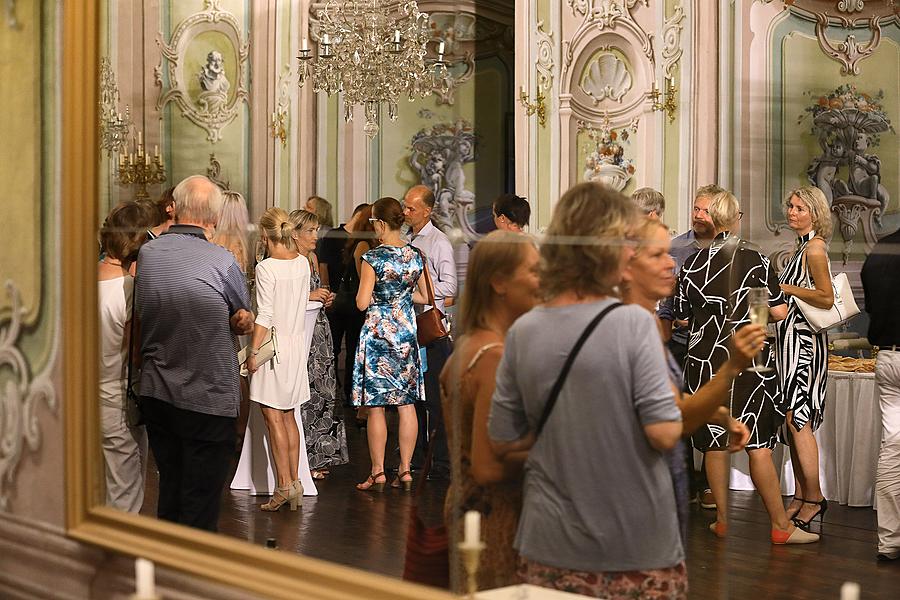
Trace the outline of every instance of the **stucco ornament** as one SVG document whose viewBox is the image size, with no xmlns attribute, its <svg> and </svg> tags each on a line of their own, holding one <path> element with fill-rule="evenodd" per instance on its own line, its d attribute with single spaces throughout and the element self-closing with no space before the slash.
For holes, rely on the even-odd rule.
<svg viewBox="0 0 900 600">
<path fill-rule="evenodd" d="M 480 237 L 469 222 L 468 215 L 475 202 L 475 194 L 466 188 L 466 180 L 463 168 L 464 164 L 475 160 L 478 138 L 469 122 L 461 119 L 453 123 L 439 123 L 421 130 L 415 134 L 411 140 L 410 166 L 419 174 L 421 183 L 431 188 L 436 199 L 432 217 L 436 225 L 446 233 L 460 227 L 466 240 L 474 240 Z"/>
<path fill-rule="evenodd" d="M 593 99 L 595 105 L 608 98 L 614 101 L 621 102 L 622 99 L 632 87 L 633 78 L 625 62 L 619 59 L 614 53 L 601 53 L 589 65 L 581 87 L 583 91 Z"/>
<path fill-rule="evenodd" d="M 12 312 L 10 319 L 7 323 L 0 325 L 0 372 L 6 376 L 0 378 L 0 433 L 0 512 L 9 510 L 10 497 L 15 486 L 16 470 L 25 454 L 25 448 L 35 453 L 41 446 L 41 432 L 36 412 L 39 406 L 45 405 L 55 414 L 58 402 L 48 371 L 33 377 L 26 357 L 17 345 L 22 331 L 22 319 L 25 312 L 18 289 L 12 281 L 6 280 L 5 287 L 11 302 Z"/>
<path fill-rule="evenodd" d="M 820 13 L 816 15 L 816 36 L 821 50 L 828 56 L 841 64 L 841 74 L 846 75 L 859 75 L 860 71 L 859 63 L 873 54 L 880 45 L 882 31 L 877 14 L 869 20 L 869 26 L 872 36 L 870 40 L 864 44 L 860 44 L 853 34 L 848 35 L 843 42 L 834 43 L 828 39 L 826 32 L 829 22 L 829 18 L 826 14 Z M 851 24 L 847 17 L 838 17 L 843 28 L 850 28 Z"/>
<path fill-rule="evenodd" d="M 219 8 L 220 0 L 205 0 L 203 11 L 193 14 L 178 25 L 168 43 L 163 41 L 161 32 L 156 40 L 161 52 L 161 60 L 154 70 L 155 84 L 162 89 L 155 108 L 160 111 L 170 102 L 174 102 L 181 111 L 182 115 L 206 131 L 208 140 L 213 143 L 221 140 L 221 130 L 238 116 L 241 103 L 249 103 L 249 92 L 245 86 L 250 41 L 243 40 L 241 26 L 234 15 Z M 187 73 L 185 67 L 187 52 L 199 34 L 212 31 L 220 33 L 229 41 L 236 61 L 234 82 L 230 81 L 226 75 L 227 57 L 218 50 L 212 49 L 205 53 L 205 64 L 197 71 Z M 200 91 L 194 98 L 189 91 L 189 83 L 191 79 L 199 82 Z M 167 76 L 167 82 L 164 77 L 164 69 Z"/>
</svg>

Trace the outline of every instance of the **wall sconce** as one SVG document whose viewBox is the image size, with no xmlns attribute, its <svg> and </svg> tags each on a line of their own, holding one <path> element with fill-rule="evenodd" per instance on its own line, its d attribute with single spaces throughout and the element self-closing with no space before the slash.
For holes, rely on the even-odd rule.
<svg viewBox="0 0 900 600">
<path fill-rule="evenodd" d="M 272 137 L 280 140 L 283 147 L 286 147 L 287 129 L 287 111 L 281 108 L 277 111 L 272 113 L 270 127 L 270 132 Z"/>
<path fill-rule="evenodd" d="M 653 82 L 651 91 L 648 95 L 652 102 L 652 111 L 664 111 L 668 116 L 670 123 L 674 122 L 675 112 L 678 108 L 677 99 L 677 90 L 674 77 L 668 77 L 666 80 L 666 87 L 664 101 L 660 103 L 660 92 L 655 82 Z"/>
<path fill-rule="evenodd" d="M 524 86 L 520 88 L 519 101 L 525 109 L 527 116 L 537 115 L 539 124 L 543 127 L 546 125 L 546 111 L 545 98 L 540 88 L 537 89 L 537 94 L 533 103 L 530 100 L 530 96 L 526 92 Z"/>
</svg>

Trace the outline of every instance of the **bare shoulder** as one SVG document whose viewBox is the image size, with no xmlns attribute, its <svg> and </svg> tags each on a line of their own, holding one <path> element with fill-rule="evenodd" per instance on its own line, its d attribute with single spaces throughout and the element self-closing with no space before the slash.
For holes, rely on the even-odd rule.
<svg viewBox="0 0 900 600">
<path fill-rule="evenodd" d="M 827 244 L 825 240 L 817 236 L 810 240 L 807 245 L 807 252 L 809 256 L 827 257 Z"/>
</svg>

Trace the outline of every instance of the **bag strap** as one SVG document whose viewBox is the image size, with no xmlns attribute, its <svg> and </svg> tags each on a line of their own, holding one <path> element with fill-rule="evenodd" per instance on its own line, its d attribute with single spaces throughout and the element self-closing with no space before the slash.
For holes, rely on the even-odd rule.
<svg viewBox="0 0 900 600">
<path fill-rule="evenodd" d="M 126 367 L 127 373 L 127 380 L 126 395 L 131 392 L 132 386 L 132 353 L 135 342 L 134 336 L 135 330 L 135 313 L 137 282 L 137 276 L 133 280 L 131 306 L 129 339 L 127 355 L 127 363 Z"/>
<path fill-rule="evenodd" d="M 422 251 L 411 244 L 410 244 L 421 258 L 423 265 L 423 273 L 426 279 L 426 288 L 430 307 L 435 308 L 435 299 L 432 282 L 429 271 L 427 261 Z"/>
<path fill-rule="evenodd" d="M 541 433 L 554 407 L 570 370 L 576 358 L 582 347 L 601 321 L 605 318 L 608 313 L 622 305 L 621 303 L 615 302 L 603 310 L 591 320 L 571 350 L 550 392 L 549 397 L 537 426 L 535 436 L 538 437 Z"/>
</svg>

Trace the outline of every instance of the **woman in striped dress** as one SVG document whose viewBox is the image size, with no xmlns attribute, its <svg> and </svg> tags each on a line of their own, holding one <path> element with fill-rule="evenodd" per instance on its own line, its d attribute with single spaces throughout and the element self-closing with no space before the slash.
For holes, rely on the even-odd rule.
<svg viewBox="0 0 900 600">
<path fill-rule="evenodd" d="M 823 517 L 828 506 L 819 485 L 819 462 L 817 442 L 813 434 L 823 420 L 827 374 L 827 333 L 814 333 L 796 302 L 797 297 L 818 308 L 829 308 L 834 304 L 826 240 L 831 236 L 832 224 L 828 203 L 823 193 L 817 187 L 807 186 L 793 191 L 784 203 L 784 211 L 790 227 L 798 236 L 798 248 L 780 276 L 781 287 L 788 299 L 788 316 L 777 324 L 777 360 L 784 398 L 790 408 L 781 438 L 789 445 L 796 485 L 795 496 L 787 510 L 797 525 L 806 528 L 815 516 Z"/>
</svg>

